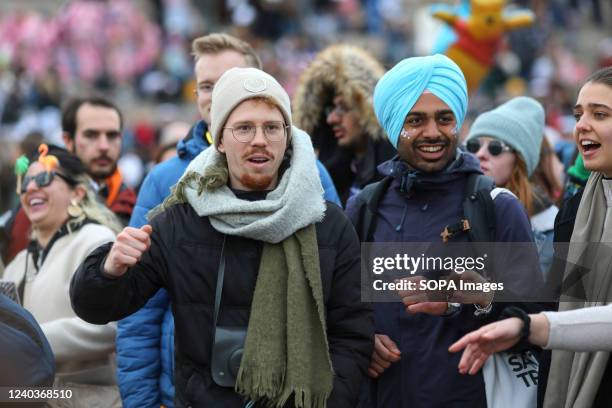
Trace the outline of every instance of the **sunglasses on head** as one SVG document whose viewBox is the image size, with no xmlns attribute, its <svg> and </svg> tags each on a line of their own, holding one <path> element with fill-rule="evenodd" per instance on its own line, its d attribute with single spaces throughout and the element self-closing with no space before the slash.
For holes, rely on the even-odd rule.
<svg viewBox="0 0 612 408">
<path fill-rule="evenodd" d="M 512 151 L 512 148 L 501 141 L 494 139 L 486 143 L 488 152 L 492 156 L 497 156 L 507 151 Z M 469 140 L 466 144 L 466 150 L 471 153 L 476 154 L 480 150 L 483 143 L 479 138 L 474 138 Z"/>
<path fill-rule="evenodd" d="M 42 172 L 35 175 L 29 176 L 24 176 L 21 186 L 21 194 L 25 193 L 30 182 L 34 181 L 38 188 L 42 188 L 50 185 L 52 182 L 55 176 L 58 176 L 71 186 L 75 186 L 76 182 L 70 178 L 54 171 L 49 172 Z"/>
</svg>

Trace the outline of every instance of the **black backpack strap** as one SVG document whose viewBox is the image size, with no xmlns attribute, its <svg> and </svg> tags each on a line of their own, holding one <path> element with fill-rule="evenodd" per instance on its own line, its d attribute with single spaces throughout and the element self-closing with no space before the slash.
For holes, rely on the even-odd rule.
<svg viewBox="0 0 612 408">
<path fill-rule="evenodd" d="M 472 242 L 495 242 L 496 225 L 495 208 L 491 192 L 495 187 L 494 179 L 481 174 L 473 173 L 468 176 L 465 191 L 463 205 L 464 218 L 469 221 L 469 227 L 468 234 Z"/>
<path fill-rule="evenodd" d="M 388 176 L 380 181 L 368 185 L 359 193 L 359 199 L 364 203 L 361 218 L 358 227 L 356 229 L 359 236 L 360 242 L 366 242 L 370 240 L 374 229 L 375 213 L 381 198 L 388 188 L 392 180 L 392 176 Z"/>
</svg>

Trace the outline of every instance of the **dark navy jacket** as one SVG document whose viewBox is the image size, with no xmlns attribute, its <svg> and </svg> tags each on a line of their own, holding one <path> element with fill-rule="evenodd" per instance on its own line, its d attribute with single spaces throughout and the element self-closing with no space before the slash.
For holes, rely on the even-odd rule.
<svg viewBox="0 0 612 408">
<path fill-rule="evenodd" d="M 448 347 L 466 333 L 479 327 L 489 321 L 474 315 L 474 306 L 464 304 L 459 311 L 447 317 L 432 316 L 425 314 L 408 315 L 402 303 L 375 303 L 375 328 L 377 333 L 388 335 L 398 346 L 402 354 L 400 362 L 394 364 L 381 375 L 378 380 L 371 382 L 370 401 L 361 404 L 365 407 L 421 408 L 475 407 L 487 408 L 482 375 L 460 375 L 457 368 L 462 353 L 449 354 Z M 460 152 L 455 161 L 441 172 L 427 174 L 410 171 L 405 164 L 396 158 L 381 164 L 378 168 L 383 175 L 394 177 L 385 195 L 381 198 L 376 214 L 376 221 L 372 242 L 441 242 L 440 234 L 446 225 L 456 223 L 463 215 L 462 203 L 466 181 L 469 174 L 481 172 L 478 160 L 470 154 Z M 496 242 L 533 242 L 530 223 L 524 208 L 516 198 L 506 193 L 500 193 L 494 201 L 496 220 Z M 363 201 L 357 196 L 348 201 L 346 212 L 354 225 L 358 225 L 358 219 Z M 468 241 L 466 234 L 455 238 L 455 242 Z"/>
<path fill-rule="evenodd" d="M 54 381 L 55 369 L 55 362 L 53 353 L 45 336 L 37 322 L 29 312 L 0 292 L 0 386 L 41 387 L 51 387 Z"/>
</svg>

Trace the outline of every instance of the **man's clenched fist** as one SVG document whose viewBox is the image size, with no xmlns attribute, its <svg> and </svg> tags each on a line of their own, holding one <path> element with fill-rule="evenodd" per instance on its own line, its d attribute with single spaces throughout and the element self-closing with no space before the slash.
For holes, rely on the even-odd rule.
<svg viewBox="0 0 612 408">
<path fill-rule="evenodd" d="M 106 259 L 104 266 L 104 272 L 109 275 L 117 277 L 121 276 L 126 272 L 128 268 L 136 264 L 151 245 L 150 236 L 153 228 L 149 225 L 145 225 L 139 229 L 131 227 L 127 227 L 119 234 Z"/>
<path fill-rule="evenodd" d="M 373 353 L 368 371 L 368 375 L 372 378 L 376 379 L 388 368 L 394 363 L 399 361 L 401 358 L 401 353 L 395 342 L 386 335 L 382 334 L 375 334 L 375 344 Z"/>
</svg>

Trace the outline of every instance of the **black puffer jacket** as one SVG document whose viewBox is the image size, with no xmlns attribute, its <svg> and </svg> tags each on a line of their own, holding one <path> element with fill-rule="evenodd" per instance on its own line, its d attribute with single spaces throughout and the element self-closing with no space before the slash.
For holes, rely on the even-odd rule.
<svg viewBox="0 0 612 408">
<path fill-rule="evenodd" d="M 210 367 L 213 330 L 213 315 L 216 279 L 222 243 L 225 237 L 226 269 L 218 324 L 222 326 L 247 326 L 263 246 L 262 242 L 233 236 L 226 236 L 214 230 L 207 217 L 199 217 L 189 204 L 173 206 L 153 220 L 152 244 L 139 263 L 119 279 L 106 278 L 100 271 L 111 245 L 101 246 L 87 258 L 74 276 L 70 291 L 73 307 L 78 316 L 89 322 L 99 324 L 121 319 L 138 310 L 161 287 L 165 287 L 170 295 L 175 321 L 175 403 L 177 407 L 243 407 L 244 399 L 230 388 L 219 387 L 211 380 Z M 360 301 L 360 247 L 354 229 L 339 207 L 328 203 L 324 220 L 316 225 L 322 281 L 326 307 L 327 331 L 331 358 L 335 374 L 333 391 L 327 407 L 355 407 L 373 347 L 373 324 L 370 307 Z"/>
</svg>

